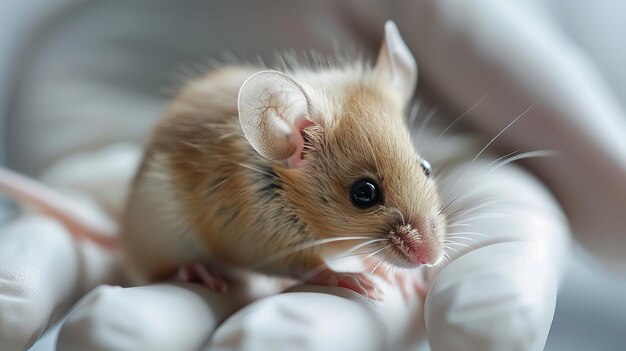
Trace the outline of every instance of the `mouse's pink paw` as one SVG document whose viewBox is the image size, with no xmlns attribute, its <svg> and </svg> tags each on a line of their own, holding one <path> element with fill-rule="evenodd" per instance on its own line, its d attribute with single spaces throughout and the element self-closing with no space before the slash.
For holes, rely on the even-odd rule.
<svg viewBox="0 0 626 351">
<path fill-rule="evenodd" d="M 177 273 L 177 278 L 183 281 L 188 282 L 198 283 L 218 293 L 226 293 L 228 286 L 222 277 L 219 272 L 202 264 L 196 263 L 188 264 L 180 267 Z"/>
<path fill-rule="evenodd" d="M 367 273 L 345 273 L 332 271 L 327 269 L 323 271 L 307 281 L 307 283 L 312 284 L 343 287 L 366 297 L 376 300 L 382 300 L 382 296 L 381 291 Z"/>
<path fill-rule="evenodd" d="M 421 300 L 425 299 L 426 291 L 424 284 L 415 274 L 414 272 L 406 271 L 401 272 L 397 272 L 393 274 L 393 286 L 396 286 L 400 291 L 405 301 L 409 302 L 408 301 L 412 299 L 417 295 Z"/>
</svg>

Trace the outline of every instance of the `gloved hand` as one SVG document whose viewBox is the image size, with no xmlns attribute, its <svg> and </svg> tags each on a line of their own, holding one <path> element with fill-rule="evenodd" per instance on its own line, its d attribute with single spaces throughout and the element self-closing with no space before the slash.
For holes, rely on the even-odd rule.
<svg viewBox="0 0 626 351">
<path fill-rule="evenodd" d="M 523 171 L 510 165 L 495 167 L 486 160 L 469 161 L 474 154 L 459 155 L 459 150 L 473 150 L 461 144 L 450 148 L 441 147 L 431 160 L 440 171 L 442 198 L 455 201 L 449 206 L 449 265 L 412 272 L 411 278 L 423 282 L 428 290 L 425 298 L 414 289 L 405 299 L 397 286 L 379 282 L 386 288 L 384 301 L 371 301 L 342 288 L 301 285 L 282 293 L 254 301 L 271 284 L 261 279 L 248 286 L 233 286 L 228 295 L 218 295 L 200 286 L 172 282 L 140 287 L 125 288 L 103 285 L 85 295 L 71 312 L 59 333 L 58 346 L 60 350 L 195 350 L 199 348 L 210 350 L 347 350 L 416 350 L 426 338 L 433 350 L 464 350 L 541 349 L 546 339 L 554 310 L 557 286 L 568 245 L 568 228 L 559 208 L 543 186 Z M 83 294 L 98 284 L 117 284 L 120 278 L 114 274 L 119 263 L 113 254 L 86 242 L 78 242 L 52 218 L 26 215 L 1 228 L 0 239 L 0 342 L 7 349 L 22 349 L 36 340 L 44 328 Z M 74 158 L 52 172 L 51 184 L 89 165 L 113 170 L 119 174 L 93 172 L 90 180 L 76 179 L 82 190 L 98 199 L 106 195 L 93 191 L 105 180 L 128 178 L 134 168 L 131 161 L 127 167 L 112 167 L 121 159 L 133 159 L 128 154 L 136 154 L 137 148 L 111 148 L 101 152 Z M 112 209 L 121 205 L 111 201 Z"/>
</svg>

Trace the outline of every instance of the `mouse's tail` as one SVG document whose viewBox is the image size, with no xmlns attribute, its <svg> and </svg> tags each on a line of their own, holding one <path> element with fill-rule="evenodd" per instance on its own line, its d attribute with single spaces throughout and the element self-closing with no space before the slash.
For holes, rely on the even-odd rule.
<svg viewBox="0 0 626 351">
<path fill-rule="evenodd" d="M 114 248 L 118 246 L 119 225 L 108 216 L 97 215 L 77 203 L 72 201 L 62 194 L 43 184 L 5 168 L 0 167 L 0 193 L 4 193 L 21 205 L 27 207 L 34 207 L 37 211 L 55 218 L 67 227 L 69 231 L 77 237 L 82 237 L 106 248 Z"/>
</svg>

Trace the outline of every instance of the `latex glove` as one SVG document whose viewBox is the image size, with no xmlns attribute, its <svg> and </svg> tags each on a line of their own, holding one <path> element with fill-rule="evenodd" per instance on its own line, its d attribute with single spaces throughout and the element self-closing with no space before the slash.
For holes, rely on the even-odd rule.
<svg viewBox="0 0 626 351">
<path fill-rule="evenodd" d="M 89 242 L 79 242 L 61 225 L 53 219 L 36 215 L 25 215 L 0 228 L 0 343 L 2 350 L 25 350 L 37 340 L 44 330 L 65 312 L 76 299 L 103 282 L 115 283 L 117 271 L 114 258 L 110 253 Z"/>
<path fill-rule="evenodd" d="M 476 176 L 485 166 L 485 161 L 476 161 L 466 168 L 467 164 L 452 165 L 441 180 L 441 189 L 451 189 L 444 198 L 460 193 L 465 195 L 449 207 L 451 211 L 471 209 L 473 203 L 488 200 L 495 196 L 499 203 L 483 203 L 481 211 L 500 213 L 497 217 L 465 215 L 450 223 L 452 232 L 469 231 L 487 234 L 488 238 L 465 235 L 476 240 L 461 240 L 451 233 L 450 240 L 462 245 L 450 244 L 452 263 L 440 270 L 432 269 L 424 272 L 429 286 L 424 313 L 422 297 L 416 292 L 405 302 L 396 287 L 389 287 L 384 301 L 373 302 L 341 288 L 301 286 L 291 289 L 301 293 L 286 293 L 259 300 L 228 318 L 235 310 L 255 299 L 250 294 L 266 286 L 233 287 L 232 295 L 219 296 L 199 286 L 163 284 L 134 288 L 102 287 L 87 295 L 72 312 L 59 335 L 59 349 L 93 350 L 178 349 L 195 350 L 210 337 L 212 330 L 224 320 L 206 346 L 207 349 L 288 350 L 295 348 L 306 350 L 384 349 L 395 350 L 413 350 L 419 346 L 427 332 L 430 345 L 434 350 L 477 349 L 541 349 L 545 342 L 554 310 L 557 285 L 567 247 L 567 226 L 556 204 L 544 188 L 531 177 L 514 167 L 506 166 Z M 58 286 L 68 286 L 67 282 L 57 281 Z M 441 150 L 440 158 L 451 158 Z M 470 229 L 457 224 L 472 224 Z M 56 281 L 56 275 L 49 274 L 49 278 Z"/>
<path fill-rule="evenodd" d="M 78 299 L 99 284 L 116 284 L 120 282 L 119 262 L 116 254 L 87 241 L 78 240 L 55 219 L 35 214 L 25 214 L 7 223 L 0 223 L 0 345 L 2 350 L 22 350 L 34 343 L 44 330 L 62 315 Z M 45 177 L 58 188 L 74 192 L 67 196 L 83 209 L 88 219 L 111 215 L 103 212 L 102 204 L 108 205 L 112 212 L 120 208 L 125 194 L 126 185 L 130 179 L 139 159 L 139 147 L 127 144 L 121 144 L 96 151 L 70 157 L 54 166 Z M 92 195 L 87 197 L 76 192 Z"/>
</svg>

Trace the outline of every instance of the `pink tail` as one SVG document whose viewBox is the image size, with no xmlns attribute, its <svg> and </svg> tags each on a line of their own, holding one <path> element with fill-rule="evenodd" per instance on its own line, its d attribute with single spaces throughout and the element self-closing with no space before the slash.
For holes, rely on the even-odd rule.
<svg viewBox="0 0 626 351">
<path fill-rule="evenodd" d="M 76 237 L 82 237 L 108 248 L 114 248 L 118 246 L 117 236 L 119 231 L 117 223 L 108 217 L 102 216 L 95 217 L 79 205 L 67 199 L 64 195 L 45 185 L 27 177 L 4 168 L 0 167 L 0 193 L 6 194 L 23 206 L 34 207 L 40 212 L 55 218 L 65 225 Z"/>
</svg>

